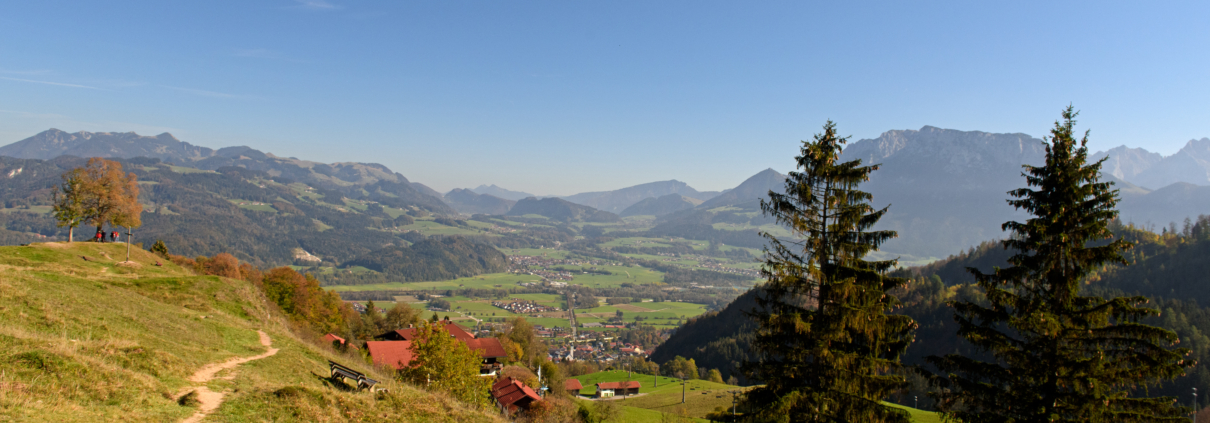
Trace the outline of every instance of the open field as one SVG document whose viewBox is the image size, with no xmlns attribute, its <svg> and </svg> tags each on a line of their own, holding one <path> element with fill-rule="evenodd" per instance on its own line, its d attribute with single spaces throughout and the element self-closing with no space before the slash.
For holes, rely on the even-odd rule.
<svg viewBox="0 0 1210 423">
<path fill-rule="evenodd" d="M 240 208 L 243 209 L 258 211 L 263 212 L 277 213 L 277 210 L 273 208 L 270 204 L 264 203 L 260 203 L 244 200 L 228 199 L 228 201 Z"/>
<path fill-rule="evenodd" d="M 617 421 L 620 423 L 658 423 L 668 421 L 668 417 L 660 411 L 652 410 L 624 405 L 624 403 L 618 403 L 621 407 L 621 415 Z M 697 418 L 690 418 L 692 421 L 700 423 L 707 423 L 708 420 Z"/>
<path fill-rule="evenodd" d="M 921 410 L 888 402 L 886 405 L 908 411 L 914 423 L 942 423 L 941 415 L 935 412 Z"/>
<path fill-rule="evenodd" d="M 52 212 L 52 206 L 40 206 L 36 205 L 34 206 L 28 206 L 28 208 L 23 207 L 7 208 L 0 208 L 0 212 L 5 213 L 21 212 L 39 214 L 48 214 Z"/>
<path fill-rule="evenodd" d="M 530 282 L 540 281 L 539 276 L 513 274 L 509 273 L 493 273 L 445 281 L 421 282 L 396 282 L 379 284 L 357 285 L 339 285 L 325 286 L 325 288 L 336 291 L 407 290 L 443 290 L 469 288 L 481 288 L 485 289 L 517 287 L 517 281 Z"/>
<path fill-rule="evenodd" d="M 653 247 L 672 247 L 673 243 L 667 238 L 628 237 L 626 238 L 617 238 L 605 243 L 600 244 L 601 247 L 619 247 L 623 246 L 640 248 Z"/>
<path fill-rule="evenodd" d="M 436 222 L 431 218 L 416 218 L 411 225 L 398 226 L 400 231 L 417 231 L 427 236 L 436 235 L 484 235 L 485 232 L 473 227 L 456 227 L 443 225 Z"/>
<path fill-rule="evenodd" d="M 614 305 L 603 305 L 593 309 L 577 310 L 577 318 L 580 323 L 606 322 L 621 309 L 624 322 L 635 322 L 637 318 L 642 317 L 644 325 L 650 325 L 659 328 L 675 328 L 680 321 L 703 314 L 706 310 L 704 305 L 680 302 L 651 302 Z M 569 323 L 564 310 L 539 313 L 518 314 L 492 305 L 493 299 L 475 299 L 458 296 L 441 298 L 450 302 L 453 311 L 437 313 L 440 318 L 448 316 L 453 320 L 466 319 L 514 318 L 523 315 L 530 323 L 551 327 L 568 327 Z M 519 299 L 536 301 L 540 304 L 561 309 L 564 305 L 562 296 L 553 294 L 514 294 L 505 299 Z M 427 302 L 409 302 L 410 307 L 423 311 L 423 316 L 427 318 L 433 312 L 427 311 Z M 376 308 L 387 309 L 394 306 L 394 302 L 384 301 L 375 301 Z M 602 328 L 584 328 L 589 331 L 610 330 Z M 364 304 L 368 301 L 358 301 Z"/>
<path fill-rule="evenodd" d="M 568 254 L 566 251 L 549 248 L 544 248 L 540 249 L 532 248 L 517 249 L 501 248 L 500 251 L 507 255 L 512 256 L 516 255 L 545 257 L 551 259 L 563 259 L 567 258 Z"/>
</svg>

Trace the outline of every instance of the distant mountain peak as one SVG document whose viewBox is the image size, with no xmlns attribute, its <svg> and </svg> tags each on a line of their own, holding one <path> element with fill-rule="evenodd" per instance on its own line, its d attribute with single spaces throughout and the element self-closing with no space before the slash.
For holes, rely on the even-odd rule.
<svg viewBox="0 0 1210 423">
<path fill-rule="evenodd" d="M 524 192 L 508 190 L 493 184 L 491 185 L 482 185 L 470 190 L 473 192 L 479 194 L 487 194 L 498 198 L 515 201 L 534 196 L 534 194 Z"/>
<path fill-rule="evenodd" d="M 52 128 L 25 139 L 0 148 L 0 155 L 18 158 L 49 160 L 60 156 L 129 158 L 142 156 L 169 161 L 184 162 L 195 161 L 213 156 L 215 151 L 206 147 L 196 146 L 179 140 L 167 132 L 154 136 L 142 136 L 134 132 L 94 132 L 82 131 L 71 133 Z"/>
<path fill-rule="evenodd" d="M 712 198 L 713 194 L 701 193 L 683 182 L 674 179 L 670 180 L 646 183 L 610 191 L 585 192 L 561 198 L 574 203 L 588 206 L 613 213 L 619 213 L 636 204 L 646 199 L 675 194 L 702 200 Z"/>
</svg>

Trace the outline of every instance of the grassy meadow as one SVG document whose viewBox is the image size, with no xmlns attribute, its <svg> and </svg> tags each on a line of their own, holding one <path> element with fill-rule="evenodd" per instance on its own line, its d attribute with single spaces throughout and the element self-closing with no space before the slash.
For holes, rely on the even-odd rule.
<svg viewBox="0 0 1210 423">
<path fill-rule="evenodd" d="M 126 250 L 122 244 L 46 243 L 0 249 L 0 421 L 162 422 L 183 420 L 197 412 L 196 406 L 178 404 L 177 397 L 198 387 L 186 379 L 207 364 L 264 353 L 267 349 L 258 342 L 257 329 L 268 333 L 278 354 L 224 371 L 204 386 L 225 394 L 225 401 L 206 420 L 223 422 L 270 421 L 501 421 L 492 410 L 472 410 L 460 403 L 397 382 L 353 356 L 338 355 L 325 346 L 296 335 L 255 286 L 246 282 L 210 276 L 197 276 L 141 249 L 132 249 L 132 263 L 122 263 Z M 383 382 L 390 392 L 377 394 L 352 391 L 327 379 L 329 359 L 337 360 Z"/>
<path fill-rule="evenodd" d="M 595 384 L 603 382 L 620 382 L 628 380 L 640 382 L 639 395 L 611 400 L 629 409 L 633 408 L 648 410 L 648 412 L 632 412 L 636 422 L 643 421 L 657 421 L 665 415 L 685 416 L 697 419 L 704 419 L 706 415 L 720 407 L 728 409 L 732 406 L 733 394 L 748 388 L 701 380 L 686 380 L 683 388 L 679 379 L 651 375 L 629 374 L 621 370 L 611 370 L 573 377 L 585 387 L 580 392 L 582 396 L 595 396 Z M 940 416 L 935 413 L 911 408 L 891 403 L 885 403 L 890 406 L 908 411 L 914 423 L 941 423 Z M 682 404 L 682 388 L 684 400 Z M 654 420 L 640 420 L 645 418 Z"/>
</svg>

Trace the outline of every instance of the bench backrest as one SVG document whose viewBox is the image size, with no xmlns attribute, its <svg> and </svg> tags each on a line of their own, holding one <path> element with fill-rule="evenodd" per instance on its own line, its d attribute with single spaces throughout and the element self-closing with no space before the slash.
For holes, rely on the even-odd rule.
<svg viewBox="0 0 1210 423">
<path fill-rule="evenodd" d="M 338 375 L 352 379 L 357 380 L 359 385 L 373 386 L 380 382 L 369 378 L 364 374 L 352 369 L 329 360 L 330 369 L 334 376 Z"/>
</svg>

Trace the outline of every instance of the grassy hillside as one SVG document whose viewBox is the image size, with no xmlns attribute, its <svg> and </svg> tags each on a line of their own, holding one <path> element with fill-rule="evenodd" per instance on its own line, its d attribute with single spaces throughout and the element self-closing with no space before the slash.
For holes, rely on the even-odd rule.
<svg viewBox="0 0 1210 423">
<path fill-rule="evenodd" d="M 253 285 L 242 281 L 198 276 L 137 248 L 131 251 L 133 263 L 120 263 L 126 251 L 121 244 L 52 243 L 18 247 L 0 247 L 0 388 L 0 421 L 180 421 L 199 411 L 195 404 L 180 405 L 177 398 L 204 385 L 211 391 L 225 393 L 225 400 L 206 421 L 499 421 L 491 411 L 472 410 L 455 401 L 397 383 L 351 356 L 341 356 L 296 337 Z M 383 381 L 388 393 L 356 392 L 327 380 L 327 359 L 336 359 Z M 257 329 L 267 333 L 277 354 L 218 373 L 208 384 L 190 382 L 189 377 L 207 364 L 263 354 L 268 350 L 258 339 Z"/>
<path fill-rule="evenodd" d="M 629 376 L 629 380 L 641 382 L 640 394 L 624 399 L 613 399 L 617 404 L 625 407 L 623 421 L 660 421 L 662 414 L 681 415 L 701 419 L 718 407 L 731 409 L 733 398 L 732 393 L 746 390 L 747 388 L 702 380 L 687 380 L 684 389 L 684 403 L 682 403 L 682 388 L 680 380 L 661 376 L 633 374 Z M 616 370 L 599 372 L 575 377 L 585 387 L 581 391 L 581 395 L 590 396 L 595 394 L 595 384 L 603 382 L 619 382 L 627 380 L 628 374 L 624 371 Z M 940 418 L 936 413 L 919 410 L 891 403 L 886 404 L 892 407 L 903 409 L 909 412 L 916 423 L 940 423 Z M 658 378 L 658 387 L 655 383 Z"/>
</svg>

